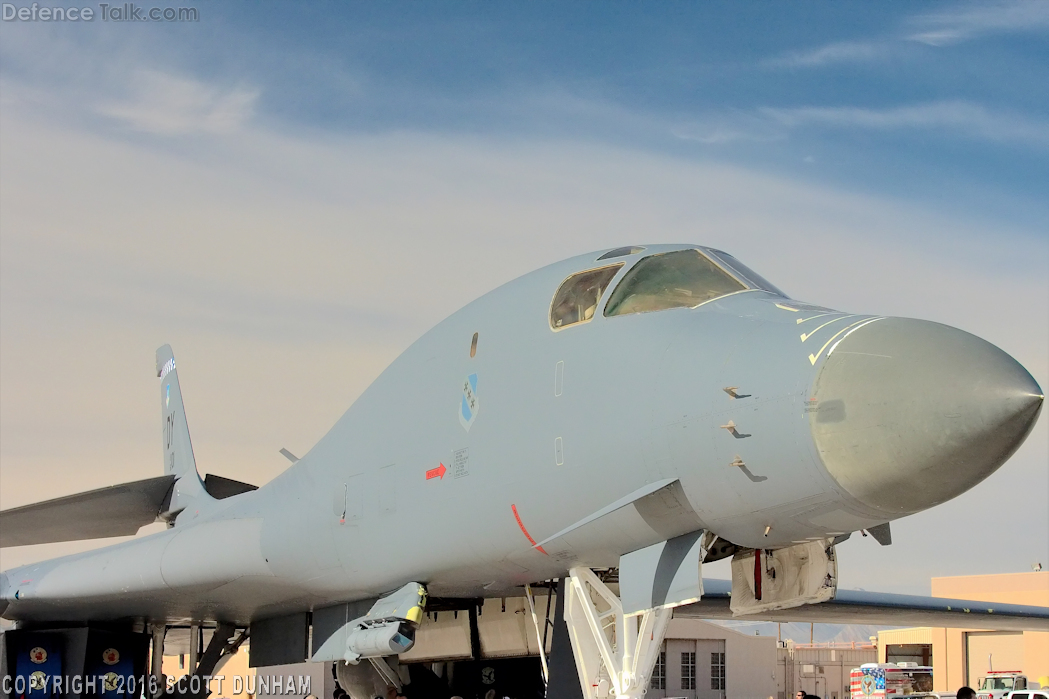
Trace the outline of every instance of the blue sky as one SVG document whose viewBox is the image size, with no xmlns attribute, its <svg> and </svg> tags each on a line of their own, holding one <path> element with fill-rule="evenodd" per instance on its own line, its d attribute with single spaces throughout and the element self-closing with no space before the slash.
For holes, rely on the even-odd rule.
<svg viewBox="0 0 1049 699">
<path fill-rule="evenodd" d="M 1002 216 L 1035 227 L 1049 218 L 1049 97 L 1049 5 L 1043 2 L 971 3 L 682 3 L 484 3 L 255 3 L 201 2 L 201 21 L 191 24 L 20 26 L 5 22 L 4 78 L 61 84 L 64 80 L 116 97 L 136 71 L 157 70 L 248 93 L 252 118 L 284 130 L 311 129 L 343 133 L 418 130 L 523 138 L 556 137 L 630 145 L 687 158 L 730 161 L 782 174 L 966 209 L 976 216 Z M 93 59 L 74 68 L 39 58 L 49 42 Z M 34 35 L 35 51 L 19 35 Z"/>
<path fill-rule="evenodd" d="M 424 128 L 481 133 L 559 136 L 634 144 L 689 158 L 727 159 L 798 177 L 846 182 L 858 188 L 925 198 L 1046 221 L 1045 192 L 1049 190 L 1049 8 L 1043 3 L 1012 6 L 885 3 L 616 3 L 471 3 L 449 12 L 437 4 L 417 13 L 418 5 L 355 5 L 340 18 L 330 18 L 331 4 L 300 15 L 290 6 L 248 35 L 249 45 L 275 48 L 255 79 L 274 88 L 263 93 L 259 107 L 278 118 L 336 129 Z M 353 85 L 342 90 L 326 70 L 303 74 L 296 60 L 304 54 Z"/>
<path fill-rule="evenodd" d="M 205 3 L 196 23 L 0 23 L 0 507 L 159 474 L 153 351 L 168 342 L 177 352 L 198 464 L 206 471 L 260 484 L 288 466 L 277 450 L 305 453 L 395 356 L 431 326 L 483 292 L 542 265 L 591 250 L 638 243 L 693 242 L 726 249 L 797 298 L 854 312 L 927 318 L 971 331 L 1009 351 L 1046 387 L 1049 375 L 1049 2 L 956 3 L 728 2 Z M 841 548 L 843 586 L 923 593 L 931 575 L 1027 570 L 1035 560 L 1049 565 L 1049 437 L 1046 415 L 1008 465 L 956 501 L 895 523 L 892 548 L 853 541 Z M 57 546 L 3 551 L 0 568 L 70 549 Z M 1003 502 L 1024 517 L 989 517 Z"/>
</svg>

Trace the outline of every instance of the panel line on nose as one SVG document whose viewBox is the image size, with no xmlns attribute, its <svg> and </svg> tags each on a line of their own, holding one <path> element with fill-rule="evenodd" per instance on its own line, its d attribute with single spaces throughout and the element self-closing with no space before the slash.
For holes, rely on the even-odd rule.
<svg viewBox="0 0 1049 699">
<path fill-rule="evenodd" d="M 803 333 L 800 337 L 801 341 L 804 342 L 810 337 L 825 327 L 836 322 L 849 318 L 856 317 L 856 314 L 850 314 L 844 315 L 826 322 L 807 333 Z"/>
<path fill-rule="evenodd" d="M 814 365 L 824 350 L 840 335 L 849 331 L 858 329 L 863 326 L 883 319 L 883 317 L 876 317 L 874 318 L 864 318 L 849 325 L 835 333 L 820 349 L 817 353 L 809 355 L 809 359 L 812 365 Z"/>
<path fill-rule="evenodd" d="M 853 332 L 869 324 L 880 320 L 884 320 L 884 317 L 875 317 L 850 329 L 839 339 L 834 344 L 828 351 L 828 358 L 832 354 L 839 344 Z M 884 356 L 888 357 L 888 355 L 880 355 Z"/>
<path fill-rule="evenodd" d="M 839 312 L 829 312 L 827 313 L 821 313 L 817 315 L 811 316 L 807 318 L 798 318 L 795 323 L 799 325 L 810 320 L 813 320 L 831 315 L 845 315 Z"/>
</svg>

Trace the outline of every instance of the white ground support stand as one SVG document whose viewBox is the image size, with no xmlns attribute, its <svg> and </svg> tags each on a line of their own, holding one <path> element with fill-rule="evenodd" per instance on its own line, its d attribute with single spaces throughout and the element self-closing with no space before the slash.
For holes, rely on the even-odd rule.
<svg viewBox="0 0 1049 699">
<path fill-rule="evenodd" d="M 566 589 L 564 614 L 585 699 L 603 699 L 610 696 L 619 699 L 639 699 L 645 694 L 672 612 L 670 608 L 649 609 L 633 616 L 626 616 L 619 598 L 588 568 L 570 568 Z"/>
</svg>

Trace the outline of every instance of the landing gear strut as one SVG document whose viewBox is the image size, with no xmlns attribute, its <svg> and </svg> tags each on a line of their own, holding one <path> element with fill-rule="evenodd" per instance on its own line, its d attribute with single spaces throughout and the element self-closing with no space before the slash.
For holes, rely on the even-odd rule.
<svg viewBox="0 0 1049 699">
<path fill-rule="evenodd" d="M 619 699 L 640 699 L 646 691 L 672 612 L 670 608 L 649 609 L 635 615 L 625 616 L 620 599 L 588 568 L 577 567 L 570 570 L 566 586 L 565 615 L 582 690 L 586 699 L 602 699 L 613 696 Z"/>
<path fill-rule="evenodd" d="M 191 673 L 181 678 L 168 693 L 166 686 L 160 685 L 156 699 L 165 696 L 177 696 L 189 699 L 206 699 L 211 693 L 211 688 L 205 678 L 214 674 L 240 647 L 248 639 L 248 630 L 244 629 L 238 632 L 234 626 L 224 623 L 218 623 L 204 652 L 200 655 L 201 637 L 199 626 L 191 627 L 190 642 Z M 162 676 L 160 672 L 166 627 L 158 626 L 153 630 L 153 663 L 152 674 L 158 678 Z"/>
</svg>

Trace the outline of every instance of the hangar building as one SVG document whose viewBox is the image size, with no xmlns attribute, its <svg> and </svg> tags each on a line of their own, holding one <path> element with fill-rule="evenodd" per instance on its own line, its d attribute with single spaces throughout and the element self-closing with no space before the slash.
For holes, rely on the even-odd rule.
<svg viewBox="0 0 1049 699">
<path fill-rule="evenodd" d="M 935 627 L 920 627 L 880 632 L 878 636 L 879 662 L 907 661 L 930 665 L 934 668 L 934 691 L 953 691 L 964 685 L 976 687 L 979 679 L 989 670 L 1019 670 L 1031 681 L 1039 682 L 1043 687 L 1049 685 L 1049 632 L 993 631 Z M 932 579 L 932 596 L 937 597 L 1049 607 L 1049 570 L 1011 574 L 941 577 Z"/>
</svg>

